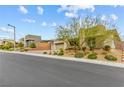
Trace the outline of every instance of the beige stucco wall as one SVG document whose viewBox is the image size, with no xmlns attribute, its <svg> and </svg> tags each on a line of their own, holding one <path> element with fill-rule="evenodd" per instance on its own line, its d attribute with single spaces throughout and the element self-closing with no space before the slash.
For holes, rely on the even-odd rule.
<svg viewBox="0 0 124 93">
<path fill-rule="evenodd" d="M 52 46 L 52 50 L 55 51 L 60 49 L 61 48 L 65 50 L 67 48 L 67 44 L 63 41 L 54 41 Z"/>
</svg>

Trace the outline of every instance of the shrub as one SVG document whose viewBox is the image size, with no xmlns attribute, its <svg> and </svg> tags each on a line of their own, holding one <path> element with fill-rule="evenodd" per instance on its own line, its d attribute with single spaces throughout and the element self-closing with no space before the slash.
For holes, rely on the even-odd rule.
<svg viewBox="0 0 124 93">
<path fill-rule="evenodd" d="M 0 45 L 0 49 L 3 49 L 3 45 Z"/>
<path fill-rule="evenodd" d="M 90 51 L 94 51 L 95 46 L 94 48 L 94 46 L 90 46 Z"/>
<path fill-rule="evenodd" d="M 112 55 L 106 55 L 104 58 L 110 61 L 117 61 L 117 58 Z"/>
<path fill-rule="evenodd" d="M 76 58 L 82 58 L 84 56 L 83 52 L 77 52 L 75 55 Z"/>
<path fill-rule="evenodd" d="M 24 45 L 21 41 L 19 44 L 18 42 L 18 47 L 20 48 L 24 47 Z"/>
<path fill-rule="evenodd" d="M 46 50 L 44 53 L 43 51 L 43 54 L 47 54 Z"/>
<path fill-rule="evenodd" d="M 8 45 L 4 45 L 2 48 L 2 49 L 7 50 L 9 50 L 10 47 Z"/>
<path fill-rule="evenodd" d="M 88 59 L 97 59 L 97 57 L 96 53 L 92 53 L 88 55 Z"/>
<path fill-rule="evenodd" d="M 60 48 L 58 53 L 56 54 L 60 56 L 64 55 L 64 50 L 61 48 Z"/>
<path fill-rule="evenodd" d="M 55 51 L 54 50 L 53 55 L 57 55 L 57 52 Z"/>
<path fill-rule="evenodd" d="M 28 46 L 31 48 L 36 48 L 36 46 L 34 42 L 33 42 Z"/>
<path fill-rule="evenodd" d="M 104 49 L 104 50 L 109 52 L 111 48 L 109 45 L 105 45 L 103 49 Z"/>
<path fill-rule="evenodd" d="M 4 48 L 8 50 L 8 49 L 13 48 L 14 44 L 11 42 L 7 42 L 4 44 Z"/>
</svg>

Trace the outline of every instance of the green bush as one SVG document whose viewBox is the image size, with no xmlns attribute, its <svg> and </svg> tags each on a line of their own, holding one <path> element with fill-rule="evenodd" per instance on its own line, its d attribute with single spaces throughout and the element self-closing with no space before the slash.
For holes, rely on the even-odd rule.
<svg viewBox="0 0 124 93">
<path fill-rule="evenodd" d="M 31 48 L 36 48 L 36 46 L 34 42 L 33 42 L 28 46 Z"/>
<path fill-rule="evenodd" d="M 53 55 L 57 55 L 57 52 L 55 51 L 54 50 Z"/>
<path fill-rule="evenodd" d="M 92 53 L 88 55 L 88 59 L 97 59 L 97 54 L 96 53 Z"/>
<path fill-rule="evenodd" d="M 77 52 L 75 55 L 76 58 L 82 58 L 84 56 L 83 52 Z"/>
<path fill-rule="evenodd" d="M 94 46 L 90 46 L 90 51 L 94 51 Z"/>
<path fill-rule="evenodd" d="M 10 46 L 9 45 L 5 45 L 1 48 L 4 50 L 9 50 L 10 48 Z"/>
<path fill-rule="evenodd" d="M 0 49 L 3 49 L 3 45 L 0 45 Z"/>
<path fill-rule="evenodd" d="M 103 49 L 104 49 L 104 50 L 109 52 L 111 48 L 109 45 L 105 45 Z"/>
<path fill-rule="evenodd" d="M 61 48 L 60 48 L 58 53 L 56 54 L 60 56 L 64 55 L 64 50 Z"/>
<path fill-rule="evenodd" d="M 44 53 L 43 51 L 43 54 L 47 54 L 46 50 Z"/>
<path fill-rule="evenodd" d="M 24 46 L 24 45 L 21 41 L 19 44 L 18 42 L 18 47 L 21 48 L 25 47 Z"/>
<path fill-rule="evenodd" d="M 110 61 L 117 61 L 117 58 L 112 55 L 106 55 L 104 58 Z"/>
</svg>

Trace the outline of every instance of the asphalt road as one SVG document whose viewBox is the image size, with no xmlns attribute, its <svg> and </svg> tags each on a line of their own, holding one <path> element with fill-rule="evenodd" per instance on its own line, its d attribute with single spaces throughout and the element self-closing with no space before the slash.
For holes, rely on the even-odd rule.
<svg viewBox="0 0 124 93">
<path fill-rule="evenodd" d="M 46 58 L 42 57 L 28 56 L 29 55 L 14 54 L 0 53 L 0 87 L 122 87 L 120 86 L 124 87 L 124 68 L 110 67 L 111 66 L 98 65 L 89 63 L 85 63 L 70 61 Z"/>
</svg>

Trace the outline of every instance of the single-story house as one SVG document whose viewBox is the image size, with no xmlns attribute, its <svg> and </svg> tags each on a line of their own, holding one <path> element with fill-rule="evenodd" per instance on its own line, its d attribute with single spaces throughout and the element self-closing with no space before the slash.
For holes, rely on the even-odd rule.
<svg viewBox="0 0 124 93">
<path fill-rule="evenodd" d="M 31 49 L 29 50 L 42 51 L 50 51 L 51 52 L 56 51 L 62 48 L 62 49 L 66 49 L 67 47 L 67 45 L 64 41 L 60 40 L 62 41 L 56 40 L 41 40 L 41 41 L 36 43 L 36 48 Z"/>
</svg>

